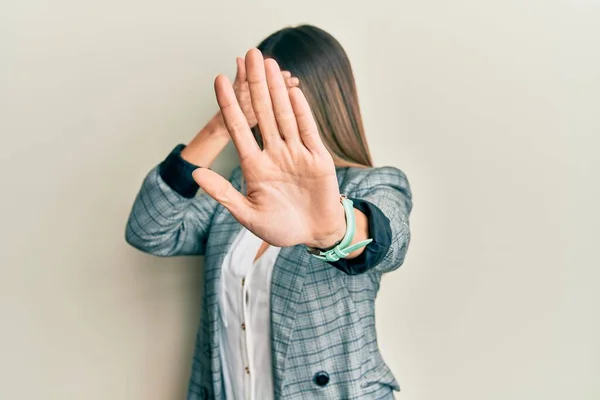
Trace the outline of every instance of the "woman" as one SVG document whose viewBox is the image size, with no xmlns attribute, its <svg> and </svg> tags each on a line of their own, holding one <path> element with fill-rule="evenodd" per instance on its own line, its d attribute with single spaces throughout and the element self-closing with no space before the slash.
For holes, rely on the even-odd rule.
<svg viewBox="0 0 600 400">
<path fill-rule="evenodd" d="M 238 72 L 233 86 L 223 75 L 215 79 L 215 90 L 220 111 L 187 146 L 178 145 L 163 162 L 148 174 L 133 207 L 126 230 L 127 241 L 137 249 L 160 256 L 205 255 L 205 272 L 202 313 L 187 399 L 391 399 L 399 386 L 379 352 L 376 339 L 374 305 L 382 275 L 402 265 L 410 238 L 408 217 L 412 206 L 410 189 L 404 173 L 393 167 L 373 168 L 361 120 L 353 75 L 345 51 L 331 35 L 311 25 L 279 30 L 238 60 Z M 227 181 L 208 168 L 231 137 L 238 152 L 241 164 Z"/>
</svg>

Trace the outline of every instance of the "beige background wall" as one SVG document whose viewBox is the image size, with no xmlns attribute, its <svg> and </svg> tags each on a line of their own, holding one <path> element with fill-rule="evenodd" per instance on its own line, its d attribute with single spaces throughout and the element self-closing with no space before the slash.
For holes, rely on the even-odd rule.
<svg viewBox="0 0 600 400">
<path fill-rule="evenodd" d="M 199 258 L 156 259 L 129 248 L 123 239 L 125 221 L 144 174 L 177 143 L 187 141 L 215 110 L 211 79 L 219 72 L 234 74 L 234 57 L 284 25 L 310 22 L 329 30 L 344 44 L 353 62 L 370 142 L 378 165 L 392 164 L 406 171 L 414 189 L 413 241 L 404 267 L 385 278 L 378 302 L 377 324 L 384 355 L 403 387 L 401 400 L 466 400 L 600 399 L 599 221 L 600 1 L 589 0 L 356 1 L 135 1 L 16 0 L 2 2 L 0 32 L 1 231 L 0 274 L 0 399 L 183 399 L 199 315 L 202 270 Z M 216 168 L 226 174 L 236 162 L 231 148 Z"/>
</svg>

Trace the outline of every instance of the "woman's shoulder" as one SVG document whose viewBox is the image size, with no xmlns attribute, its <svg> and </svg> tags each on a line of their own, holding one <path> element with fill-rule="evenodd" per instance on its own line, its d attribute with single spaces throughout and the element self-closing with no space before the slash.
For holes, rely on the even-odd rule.
<svg viewBox="0 0 600 400">
<path fill-rule="evenodd" d="M 336 168 L 341 192 L 347 195 L 359 195 L 381 186 L 387 186 L 410 193 L 410 186 L 406 174 L 400 169 L 394 166 L 384 166 L 380 167 L 362 168 L 352 167 Z"/>
</svg>

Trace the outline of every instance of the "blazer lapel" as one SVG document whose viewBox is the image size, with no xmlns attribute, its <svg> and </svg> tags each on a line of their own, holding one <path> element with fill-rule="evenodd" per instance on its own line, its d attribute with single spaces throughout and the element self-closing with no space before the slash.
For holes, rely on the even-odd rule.
<svg viewBox="0 0 600 400">
<path fill-rule="evenodd" d="M 294 326 L 298 302 L 310 263 L 310 256 L 303 246 L 295 246 L 281 249 L 275 264 L 272 275 L 271 290 L 271 335 L 274 385 L 275 398 L 280 398 L 283 390 L 283 379 L 288 348 Z"/>
<path fill-rule="evenodd" d="M 307 274 L 309 269 L 314 269 L 314 264 L 317 260 L 311 256 L 301 244 L 293 247 L 282 248 L 276 261 L 272 275 L 271 290 L 271 333 L 273 372 L 275 398 L 281 398 L 284 389 L 283 380 L 287 355 L 297 313 L 297 305 L 301 295 Z M 348 168 L 336 168 L 337 179 L 341 186 Z"/>
<path fill-rule="evenodd" d="M 273 372 L 275 398 L 280 398 L 283 391 L 283 380 L 286 359 L 297 310 L 297 306 L 304 284 L 307 272 L 315 260 L 306 250 L 304 246 L 299 245 L 292 247 L 282 248 L 278 256 L 272 273 L 271 292 L 271 333 Z M 223 211 L 220 218 L 215 218 L 211 234 L 213 240 L 209 240 L 209 247 L 214 246 L 214 252 L 209 262 L 205 262 L 205 286 L 208 315 L 208 324 L 211 352 L 210 362 L 212 375 L 214 398 L 219 399 L 223 398 L 222 387 L 222 367 L 219 349 L 220 327 L 219 320 L 220 316 L 219 305 L 220 288 L 222 263 L 234 240 L 242 227 L 228 211 Z M 339 182 L 346 168 L 336 170 Z M 236 189 L 240 189 L 241 183 L 236 181 Z"/>
</svg>

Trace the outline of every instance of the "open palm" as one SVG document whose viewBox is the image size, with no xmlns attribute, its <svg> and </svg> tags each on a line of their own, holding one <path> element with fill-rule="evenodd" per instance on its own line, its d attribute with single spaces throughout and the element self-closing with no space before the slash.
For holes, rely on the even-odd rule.
<svg viewBox="0 0 600 400">
<path fill-rule="evenodd" d="M 239 192 L 225 179 L 211 170 L 200 168 L 194 172 L 194 178 L 207 193 L 227 208 L 238 221 L 260 238 L 273 245 L 282 247 L 303 244 L 313 247 L 329 247 L 344 236 L 345 222 L 334 164 L 331 156 L 321 141 L 317 127 L 308 104 L 301 90 L 295 87 L 288 90 L 276 61 L 272 59 L 264 60 L 258 49 L 251 49 L 246 56 L 246 69 L 253 110 L 257 118 L 265 149 L 260 149 L 250 129 L 236 98 L 232 85 L 224 75 L 218 76 L 215 81 L 215 93 L 225 122 L 239 155 L 247 192 L 245 196 Z"/>
</svg>

